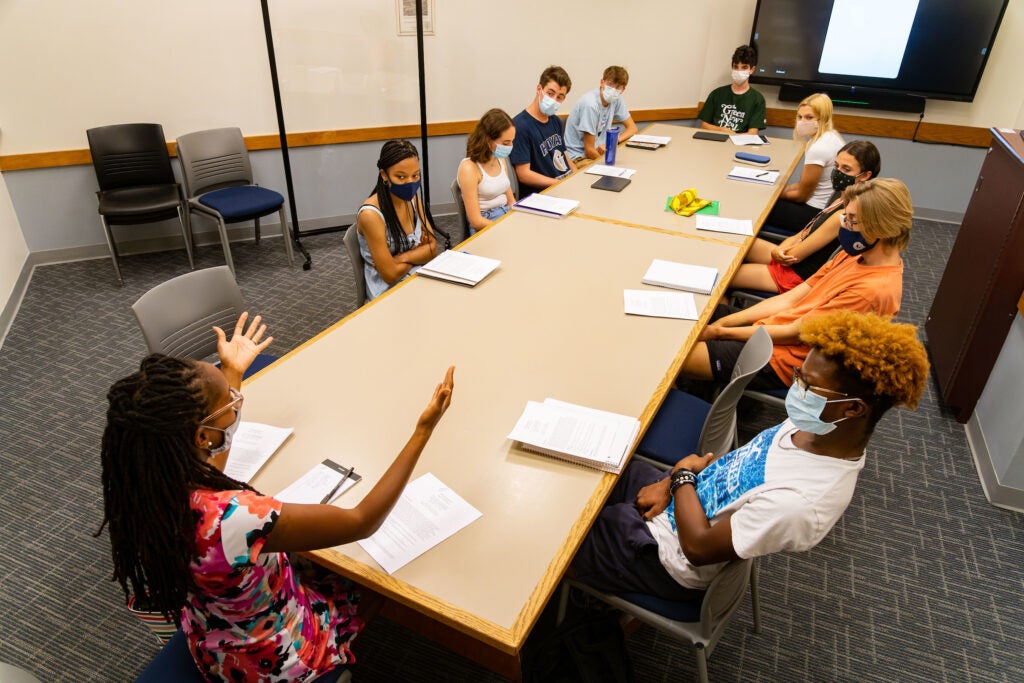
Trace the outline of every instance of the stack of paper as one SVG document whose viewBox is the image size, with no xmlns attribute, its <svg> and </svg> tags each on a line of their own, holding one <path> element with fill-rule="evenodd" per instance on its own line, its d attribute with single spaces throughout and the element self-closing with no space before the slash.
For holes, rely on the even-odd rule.
<svg viewBox="0 0 1024 683">
<path fill-rule="evenodd" d="M 530 401 L 508 437 L 521 443 L 523 448 L 559 459 L 613 473 L 619 473 L 638 433 L 641 423 L 635 418 L 576 405 L 549 398 L 542 403 Z"/>
<path fill-rule="evenodd" d="M 577 209 L 580 205 L 580 201 L 559 198 L 548 195 L 532 194 L 515 203 L 512 208 L 517 210 L 529 212 L 548 217 L 563 218 Z"/>
<path fill-rule="evenodd" d="M 774 184 L 780 176 L 780 172 L 776 170 L 760 170 L 757 168 L 748 168 L 740 166 L 734 166 L 727 177 L 731 179 L 768 185 Z"/>
<path fill-rule="evenodd" d="M 624 290 L 624 308 L 626 314 L 653 317 L 658 317 L 693 320 L 699 319 L 693 294 L 686 292 L 667 292 L 647 290 Z"/>
<path fill-rule="evenodd" d="M 645 284 L 693 292 L 706 295 L 710 294 L 717 280 L 718 272 L 715 268 L 680 263 L 654 259 L 641 281 Z"/>
<path fill-rule="evenodd" d="M 449 250 L 442 253 L 415 271 L 420 275 L 443 280 L 472 287 L 484 279 L 500 266 L 501 262 L 498 260 L 458 251 Z"/>
<path fill-rule="evenodd" d="M 660 145 L 661 146 L 667 145 L 671 140 L 671 136 L 659 136 L 643 134 L 638 134 L 631 137 L 629 141 L 632 142 L 637 142 Z"/>
<path fill-rule="evenodd" d="M 767 144 L 766 141 L 757 134 L 738 134 L 729 136 L 732 142 L 737 146 L 754 145 L 760 145 Z"/>
<path fill-rule="evenodd" d="M 720 232 L 748 236 L 753 236 L 752 221 L 748 219 L 732 219 L 708 215 L 702 215 L 698 213 L 696 216 L 696 229 L 701 230 Z"/>
<path fill-rule="evenodd" d="M 605 176 L 625 178 L 629 179 L 636 173 L 635 169 L 597 164 L 594 164 L 586 168 L 585 173 Z"/>
<path fill-rule="evenodd" d="M 281 428 L 263 424 L 243 421 L 234 435 L 229 456 L 224 469 L 224 474 L 238 481 L 248 482 L 283 443 L 294 430 L 290 428 Z"/>
</svg>

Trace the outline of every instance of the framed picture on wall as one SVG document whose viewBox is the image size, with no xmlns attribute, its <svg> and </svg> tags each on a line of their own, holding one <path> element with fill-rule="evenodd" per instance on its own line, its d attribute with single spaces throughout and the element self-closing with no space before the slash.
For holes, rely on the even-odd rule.
<svg viewBox="0 0 1024 683">
<path fill-rule="evenodd" d="M 397 32 L 399 36 L 416 36 L 416 0 L 396 0 Z M 423 28 L 423 35 L 434 35 L 434 0 L 421 0 Z"/>
</svg>

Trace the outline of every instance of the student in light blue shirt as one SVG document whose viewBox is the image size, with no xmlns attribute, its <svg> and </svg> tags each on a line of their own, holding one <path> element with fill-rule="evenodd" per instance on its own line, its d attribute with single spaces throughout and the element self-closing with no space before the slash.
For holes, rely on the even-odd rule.
<svg viewBox="0 0 1024 683">
<path fill-rule="evenodd" d="M 628 83 L 629 75 L 625 68 L 618 66 L 609 66 L 604 72 L 598 88 L 584 94 L 571 111 L 566 123 L 565 137 L 567 150 L 574 161 L 604 159 L 606 134 L 613 124 L 622 123 L 624 127 L 618 141 L 623 142 L 638 132 L 637 128 L 622 97 Z"/>
</svg>

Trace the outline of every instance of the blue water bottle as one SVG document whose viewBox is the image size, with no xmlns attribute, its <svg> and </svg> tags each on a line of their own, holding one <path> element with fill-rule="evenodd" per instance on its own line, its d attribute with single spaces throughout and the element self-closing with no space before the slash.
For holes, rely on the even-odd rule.
<svg viewBox="0 0 1024 683">
<path fill-rule="evenodd" d="M 615 163 L 618 139 L 620 131 L 617 127 L 612 127 L 606 132 L 606 138 L 605 165 L 614 165 Z"/>
</svg>

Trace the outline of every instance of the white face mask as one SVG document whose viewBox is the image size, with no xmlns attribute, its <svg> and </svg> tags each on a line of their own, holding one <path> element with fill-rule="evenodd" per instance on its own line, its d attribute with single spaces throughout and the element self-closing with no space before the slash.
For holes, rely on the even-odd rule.
<svg viewBox="0 0 1024 683">
<path fill-rule="evenodd" d="M 733 82 L 737 85 L 743 84 L 749 79 L 750 73 L 745 70 L 737 70 L 733 69 L 731 73 Z"/>
<path fill-rule="evenodd" d="M 609 104 L 613 103 L 619 99 L 620 95 L 619 91 L 615 88 L 610 86 L 604 86 L 602 89 L 602 96 L 605 101 Z"/>
<path fill-rule="evenodd" d="M 798 120 L 795 129 L 798 136 L 803 137 L 811 137 L 818 131 L 818 121 L 814 120 Z"/>
<path fill-rule="evenodd" d="M 544 94 L 539 104 L 539 109 L 544 115 L 551 116 L 555 115 L 560 107 L 560 103 L 556 100 L 545 94 Z"/>
</svg>

